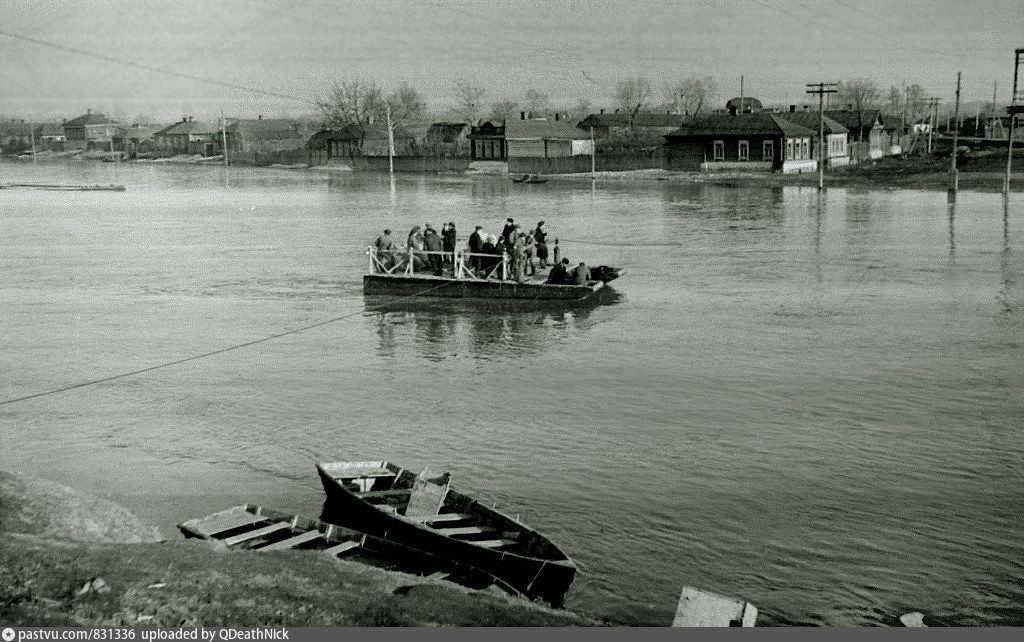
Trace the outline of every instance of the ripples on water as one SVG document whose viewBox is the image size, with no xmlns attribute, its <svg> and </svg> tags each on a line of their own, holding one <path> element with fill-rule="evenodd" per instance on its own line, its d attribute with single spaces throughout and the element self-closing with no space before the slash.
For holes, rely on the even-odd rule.
<svg viewBox="0 0 1024 642">
<path fill-rule="evenodd" d="M 1023 624 L 1022 465 L 1022 219 L 1020 205 L 993 194 L 962 193 L 954 206 L 934 192 L 782 189 L 746 189 L 674 184 L 512 184 L 502 179 L 372 175 L 69 162 L 65 165 L 0 165 L 9 180 L 126 183 L 127 193 L 2 192 L 2 399 L 9 399 L 213 351 L 337 318 L 341 320 L 238 350 L 64 393 L 0 407 L 0 466 L 46 476 L 121 500 L 170 532 L 177 521 L 248 500 L 315 515 L 323 499 L 312 465 L 318 460 L 385 457 L 411 467 L 448 468 L 462 489 L 514 512 L 561 544 L 580 564 L 568 606 L 630 623 L 667 624 L 683 583 L 742 597 L 759 606 L 762 624 L 879 624 L 912 609 L 962 624 Z M 395 303 L 360 294 L 365 246 L 387 225 L 401 238 L 414 223 L 455 221 L 464 239 L 478 222 L 494 233 L 509 215 L 530 226 L 543 219 L 570 259 L 627 267 L 607 299 L 588 306 L 512 308 L 425 301 Z"/>
</svg>

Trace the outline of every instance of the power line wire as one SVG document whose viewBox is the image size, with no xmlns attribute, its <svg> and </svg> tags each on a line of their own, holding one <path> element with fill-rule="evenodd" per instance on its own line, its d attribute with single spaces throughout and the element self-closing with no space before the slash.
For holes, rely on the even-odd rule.
<svg viewBox="0 0 1024 642">
<path fill-rule="evenodd" d="M 304 326 L 302 327 L 204 353 L 131 371 L 66 386 L 16 398 L 0 401 L 0 406 L 7 405 L 95 385 L 142 374 L 206 358 L 303 332 L 363 314 L 365 309 Z M 448 282 L 440 284 L 406 296 L 400 297 L 381 305 L 369 307 L 368 311 L 378 311 L 395 304 L 399 301 L 416 297 L 447 286 Z"/>
<path fill-rule="evenodd" d="M 0 28 L 0 35 L 38 45 L 131 67 L 142 70 L 154 72 L 223 87 L 302 103 L 314 106 L 318 105 L 316 101 L 239 84 L 162 68 L 89 51 L 7 31 Z"/>
</svg>

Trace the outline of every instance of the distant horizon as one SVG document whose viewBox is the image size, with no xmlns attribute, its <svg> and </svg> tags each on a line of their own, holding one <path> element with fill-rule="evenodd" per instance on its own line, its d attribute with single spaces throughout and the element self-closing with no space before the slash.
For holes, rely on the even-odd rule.
<svg viewBox="0 0 1024 642">
<path fill-rule="evenodd" d="M 1024 3 L 1014 0 L 986 0 L 978 3 L 868 0 L 854 3 L 837 0 L 696 0 L 692 2 L 585 0 L 503 2 L 374 0 L 267 2 L 180 0 L 171 4 L 122 0 L 0 0 L 0 54 L 7 63 L 0 116 L 59 122 L 92 111 L 132 120 L 141 114 L 166 123 L 188 116 L 205 119 L 227 113 L 237 118 L 318 116 L 313 103 L 327 94 L 333 83 L 356 78 L 374 80 L 389 90 L 407 82 L 421 93 L 431 114 L 445 114 L 455 103 L 453 83 L 465 79 L 486 88 L 484 116 L 492 103 L 510 99 L 522 102 L 528 89 L 548 94 L 551 107 L 565 112 L 586 99 L 594 112 L 615 110 L 615 83 L 628 77 L 645 76 L 653 85 L 652 107 L 664 102 L 661 85 L 688 77 L 714 77 L 718 84 L 717 109 L 742 92 L 770 105 L 809 105 L 817 99 L 805 93 L 807 83 L 872 79 L 884 96 L 892 86 L 917 84 L 942 101 L 941 112 L 953 101 L 957 72 L 963 72 L 962 102 L 966 105 L 991 105 L 993 82 L 998 83 L 997 106 L 1010 104 L 1014 48 L 1024 47 Z"/>
</svg>

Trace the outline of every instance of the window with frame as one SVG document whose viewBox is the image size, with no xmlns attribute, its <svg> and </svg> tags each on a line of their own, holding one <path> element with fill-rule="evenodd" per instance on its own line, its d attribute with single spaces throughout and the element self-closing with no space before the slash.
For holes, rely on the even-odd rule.
<svg viewBox="0 0 1024 642">
<path fill-rule="evenodd" d="M 762 160 L 773 160 L 773 156 L 774 148 L 773 141 L 769 140 L 764 140 L 762 146 Z"/>
<path fill-rule="evenodd" d="M 789 160 L 793 158 L 794 146 L 794 141 L 791 139 L 786 139 L 786 155 L 785 160 Z"/>
<path fill-rule="evenodd" d="M 738 143 L 738 159 L 742 161 L 749 160 L 749 141 L 745 140 L 739 140 Z"/>
<path fill-rule="evenodd" d="M 806 159 L 809 158 L 809 142 L 806 138 L 801 141 L 802 158 Z"/>
<path fill-rule="evenodd" d="M 720 140 L 715 140 L 713 143 L 713 160 L 720 161 L 725 159 L 724 146 L 724 141 Z"/>
</svg>

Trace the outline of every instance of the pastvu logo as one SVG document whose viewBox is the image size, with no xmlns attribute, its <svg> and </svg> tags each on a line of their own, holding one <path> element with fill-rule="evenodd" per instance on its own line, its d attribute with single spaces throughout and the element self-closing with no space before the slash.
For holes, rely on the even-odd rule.
<svg viewBox="0 0 1024 642">
<path fill-rule="evenodd" d="M 4 642 L 11 642 L 15 637 L 15 631 L 11 628 L 3 628 L 1 635 Z"/>
</svg>

